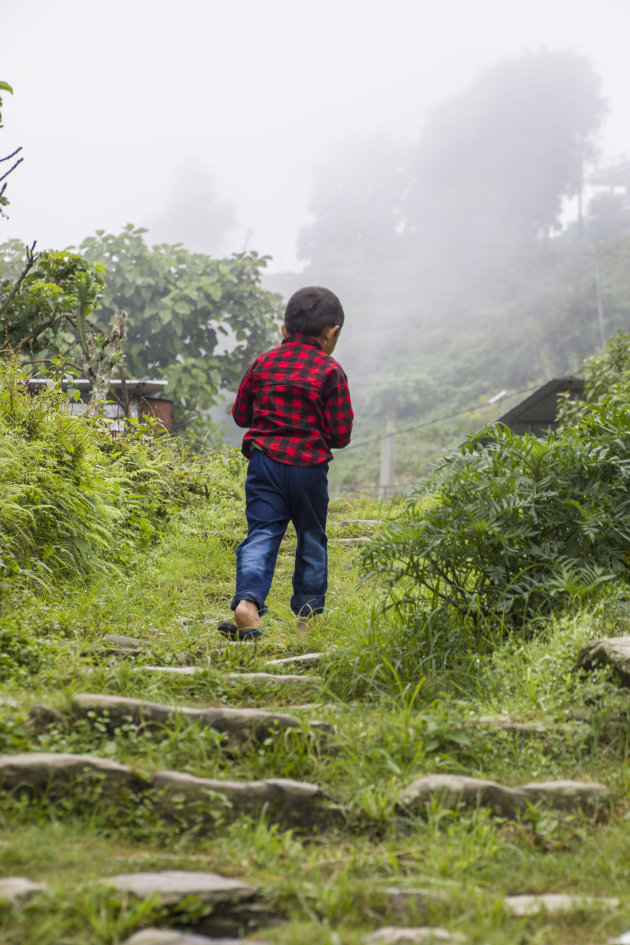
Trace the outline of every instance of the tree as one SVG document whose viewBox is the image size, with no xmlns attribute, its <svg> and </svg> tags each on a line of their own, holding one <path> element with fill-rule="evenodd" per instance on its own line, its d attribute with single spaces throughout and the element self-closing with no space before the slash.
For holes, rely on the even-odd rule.
<svg viewBox="0 0 630 945">
<path fill-rule="evenodd" d="M 418 234 L 437 239 L 448 252 L 495 248 L 506 242 L 515 243 L 559 228 L 563 201 L 581 192 L 584 169 L 596 156 L 596 137 L 605 112 L 599 81 L 587 59 L 570 52 L 541 52 L 502 62 L 483 72 L 465 92 L 433 109 L 416 149 L 415 174 L 408 200 L 408 223 Z"/>
<path fill-rule="evenodd" d="M 215 255 L 223 250 L 226 237 L 236 223 L 236 212 L 230 203 L 219 198 L 199 163 L 190 159 L 181 163 L 172 189 L 166 194 L 162 208 L 157 216 L 149 223 L 149 234 L 153 242 L 183 243 L 191 251 Z"/>
<path fill-rule="evenodd" d="M 12 165 L 8 166 L 6 170 L 0 170 L 0 216 L 4 215 L 3 208 L 8 205 L 8 200 L 5 195 L 7 184 L 7 178 L 24 159 L 18 156 L 23 148 L 19 147 L 13 151 L 0 159 L 0 164 L 7 162 L 13 161 Z M 0 92 L 14 93 L 12 88 L 6 81 L 0 81 Z M 3 103 L 2 97 L 0 97 L 0 128 L 2 128 L 2 113 L 1 111 Z"/>
<path fill-rule="evenodd" d="M 316 167 L 309 209 L 315 216 L 314 221 L 301 228 L 298 239 L 298 255 L 316 268 L 344 270 L 350 266 L 361 267 L 383 257 L 398 240 L 405 183 L 405 149 L 393 143 L 387 136 L 381 134 L 338 142 L 330 158 Z"/>
<path fill-rule="evenodd" d="M 261 288 L 260 276 L 268 258 L 252 253 L 235 254 L 224 260 L 190 252 L 180 245 L 147 246 L 144 231 L 129 224 L 119 236 L 99 231 L 80 245 L 82 261 L 104 267 L 104 292 L 94 315 L 95 322 L 101 327 L 110 323 L 113 311 L 123 309 L 128 312 L 126 348 L 126 370 L 129 377 L 159 376 L 169 380 L 169 393 L 177 408 L 176 420 L 179 427 L 195 429 L 201 436 L 209 424 L 202 414 L 216 403 L 220 389 L 234 390 L 254 356 L 271 344 L 280 315 L 280 297 Z"/>
</svg>

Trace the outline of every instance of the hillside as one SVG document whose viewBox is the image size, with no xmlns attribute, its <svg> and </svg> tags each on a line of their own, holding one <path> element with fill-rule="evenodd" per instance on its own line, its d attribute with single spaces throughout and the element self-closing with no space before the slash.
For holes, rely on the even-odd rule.
<svg viewBox="0 0 630 945">
<path fill-rule="evenodd" d="M 54 398 L 32 402 L 9 375 L 0 395 L 0 440 L 4 493 L 24 515 L 2 518 L 1 691 L 2 941 L 32 945 L 201 942 L 209 940 L 325 945 L 433 941 L 603 944 L 628 929 L 627 697 L 609 670 L 581 673 L 575 668 L 580 646 L 591 640 L 630 632 L 627 602 L 610 590 L 601 601 L 570 607 L 499 645 L 481 637 L 475 647 L 419 632 L 394 609 L 381 610 L 386 599 L 377 582 L 361 582 L 359 562 L 366 539 L 394 540 L 403 507 L 339 498 L 330 504 L 331 605 L 306 638 L 297 638 L 288 608 L 293 536 L 285 538 L 271 599 L 267 635 L 261 644 L 226 644 L 215 630 L 231 595 L 235 545 L 243 535 L 244 460 L 235 452 L 217 452 L 201 463 L 139 433 L 114 444 L 96 423 L 62 415 Z M 144 932 L 148 928 L 186 929 L 200 938 Z M 545 901 L 512 897 L 566 894 L 573 898 Z M 382 931 L 420 927 L 445 930 L 431 933 Z M 495 782 L 458 781 L 459 776 Z"/>
<path fill-rule="evenodd" d="M 591 244 L 579 241 L 571 228 L 560 237 L 525 243 L 473 275 L 463 276 L 456 256 L 446 268 L 428 272 L 421 256 L 384 261 L 367 266 L 337 264 L 334 268 L 312 267 L 298 277 L 291 273 L 265 277 L 265 285 L 286 297 L 301 283 L 327 284 L 338 293 L 344 305 L 347 319 L 336 354 L 348 373 L 357 419 L 350 449 L 341 454 L 330 474 L 337 490 L 372 489 L 378 484 L 380 440 L 388 412 L 392 415 L 396 432 L 396 485 L 402 491 L 423 478 L 445 452 L 453 448 L 552 377 L 578 373 L 583 360 L 602 348 L 597 299 L 599 277 L 605 340 L 629 323 L 630 236 L 624 235 Z M 499 406 L 488 403 L 500 390 L 507 392 Z"/>
</svg>

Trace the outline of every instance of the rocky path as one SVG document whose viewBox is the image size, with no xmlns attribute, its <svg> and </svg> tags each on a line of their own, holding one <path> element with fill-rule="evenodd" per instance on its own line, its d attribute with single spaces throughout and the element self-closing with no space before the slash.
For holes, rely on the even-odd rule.
<svg viewBox="0 0 630 945">
<path fill-rule="evenodd" d="M 221 830 L 223 825 L 243 817 L 266 820 L 304 839 L 347 829 L 348 812 L 343 803 L 314 783 L 280 777 L 251 780 L 208 778 L 177 770 L 148 770 L 97 755 L 56 751 L 30 751 L 0 755 L 0 790 L 14 796 L 71 798 L 75 793 L 98 789 L 112 801 L 141 806 L 150 803 L 156 815 L 189 831 Z M 315 739 L 328 753 L 336 751 L 336 723 L 315 716 L 317 702 L 306 705 L 312 717 L 302 720 L 299 705 L 283 711 L 274 703 L 273 694 L 292 692 L 325 699 L 326 652 L 294 653 L 270 659 L 261 651 L 251 672 L 227 667 L 220 675 L 221 685 L 256 692 L 263 706 L 255 708 L 235 704 L 189 705 L 182 699 L 168 703 L 95 692 L 76 692 L 66 713 L 47 705 L 33 706 L 28 722 L 33 732 L 60 731 L 70 734 L 79 726 L 92 726 L 112 735 L 123 726 L 132 725 L 139 739 L 155 739 L 183 722 L 216 733 L 220 752 L 236 760 L 251 751 L 271 751 L 275 742 L 282 738 Z M 100 876 L 98 882 L 136 901 L 160 901 L 163 910 L 160 928 L 147 927 L 125 938 L 124 945 L 230 945 L 244 941 L 266 945 L 265 937 L 284 916 L 276 914 L 263 887 L 216 873 L 156 870 Z M 403 837 L 409 824 L 424 821 L 430 811 L 486 810 L 491 817 L 514 822 L 532 808 L 565 817 L 593 820 L 609 812 L 613 799 L 607 785 L 579 780 L 549 780 L 518 785 L 435 772 L 415 778 L 399 788 L 394 814 Z M 363 937 L 364 945 L 401 945 L 466 942 L 462 933 L 428 923 L 435 906 L 449 901 L 449 889 L 382 886 L 381 927 Z M 506 916 L 526 917 L 618 910 L 621 902 L 615 897 L 582 897 L 555 890 L 537 896 L 524 889 L 504 898 L 501 908 Z M 126 660 L 139 677 L 161 676 L 194 679 L 208 673 L 208 666 L 146 663 L 148 644 L 138 637 L 104 636 L 98 657 L 103 660 Z M 575 668 L 606 666 L 621 684 L 630 685 L 630 637 L 591 643 L 578 655 Z M 16 911 L 51 892 L 45 885 L 22 876 L 0 878 L 0 901 Z M 510 734 L 516 738 L 545 739 L 544 725 L 519 723 L 506 716 L 470 718 L 464 727 Z M 201 907 L 186 918 L 185 905 L 193 901 Z M 355 535 L 348 541 L 358 544 L 365 536 Z"/>
</svg>

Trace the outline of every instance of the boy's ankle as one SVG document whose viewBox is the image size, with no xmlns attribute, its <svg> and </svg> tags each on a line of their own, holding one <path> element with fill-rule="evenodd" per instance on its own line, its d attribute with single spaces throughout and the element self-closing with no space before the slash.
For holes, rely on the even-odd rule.
<svg viewBox="0 0 630 945">
<path fill-rule="evenodd" d="M 239 629 L 247 629 L 260 628 L 262 624 L 258 613 L 258 609 L 254 602 L 247 600 L 241 600 L 237 605 L 234 612 L 235 621 Z"/>
</svg>

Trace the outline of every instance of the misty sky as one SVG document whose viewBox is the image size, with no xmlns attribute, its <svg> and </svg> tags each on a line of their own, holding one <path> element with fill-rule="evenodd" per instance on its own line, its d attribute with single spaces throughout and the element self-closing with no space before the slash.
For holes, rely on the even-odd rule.
<svg viewBox="0 0 630 945">
<path fill-rule="evenodd" d="M 341 0 L 177 0 L 19 0 L 2 0 L 2 80 L 10 82 L 16 94 L 5 96 L 1 154 L 23 144 L 25 161 L 9 182 L 10 220 L 0 221 L 0 240 L 15 238 L 57 248 L 77 243 L 98 229 L 117 232 L 128 222 L 152 228 L 149 238 L 184 242 L 192 249 L 212 251 L 213 220 L 203 217 L 215 194 L 217 222 L 233 226 L 223 251 L 251 249 L 274 256 L 271 271 L 296 268 L 295 242 L 299 226 L 307 221 L 312 165 L 332 152 L 337 141 L 354 134 L 385 130 L 405 141 L 417 139 L 429 108 L 465 88 L 482 68 L 509 56 L 541 50 L 572 50 L 587 55 L 601 78 L 610 109 L 601 140 L 605 156 L 630 151 L 630 113 L 629 0 Z M 197 193 L 203 212 L 192 213 Z"/>
</svg>

